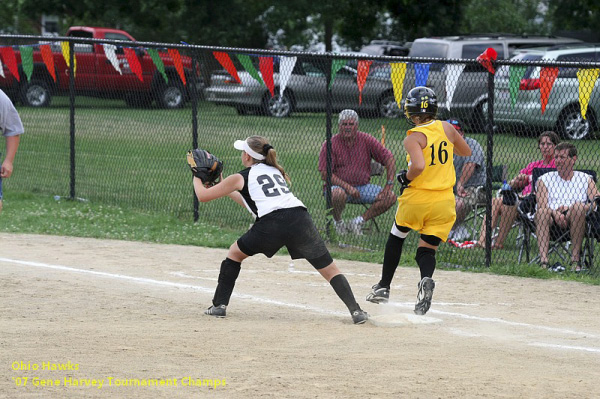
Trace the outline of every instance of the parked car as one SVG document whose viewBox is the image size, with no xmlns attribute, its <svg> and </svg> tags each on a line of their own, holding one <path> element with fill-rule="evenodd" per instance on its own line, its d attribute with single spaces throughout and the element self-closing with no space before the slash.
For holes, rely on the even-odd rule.
<svg viewBox="0 0 600 399">
<path fill-rule="evenodd" d="M 119 47 L 115 50 L 117 60 L 122 71 L 117 71 L 110 62 L 101 43 L 96 42 L 88 44 L 78 42 L 74 46 L 77 69 L 74 80 L 75 93 L 105 98 L 124 99 L 129 106 L 148 106 L 155 100 L 160 107 L 171 109 L 182 107 L 188 99 L 192 91 L 200 92 L 201 82 L 198 68 L 194 70 L 191 57 L 182 55 L 181 60 L 187 83 L 192 81 L 192 74 L 196 75 L 197 84 L 193 89 L 190 83 L 184 85 L 176 70 L 175 62 L 167 52 L 160 52 L 159 57 L 164 65 L 164 73 L 168 78 L 168 82 L 157 69 L 150 55 L 143 48 L 136 48 L 135 53 L 141 68 L 142 79 L 138 78 L 131 69 L 123 48 Z M 57 77 L 52 77 L 45 64 L 40 49 L 34 46 L 33 59 L 33 71 L 30 81 L 21 67 L 18 76 L 13 76 L 5 64 L 4 70 L 0 77 L 0 88 L 13 98 L 18 99 L 26 106 L 37 107 L 49 106 L 54 95 L 68 95 L 70 86 L 69 72 L 59 44 L 55 42 L 51 47 L 53 64 Z M 135 39 L 125 31 L 110 28 L 75 26 L 68 29 L 67 36 L 81 38 L 129 41 L 135 47 Z M 16 60 L 21 66 L 22 62 L 20 52 L 16 51 Z"/>
<path fill-rule="evenodd" d="M 275 62 L 273 79 L 275 86 L 273 97 L 267 87 L 261 84 L 245 71 L 237 71 L 241 83 L 236 82 L 225 70 L 212 73 L 210 84 L 204 91 L 205 99 L 216 104 L 234 107 L 240 115 L 257 112 L 276 117 L 286 117 L 295 112 L 322 112 L 326 109 L 327 77 L 327 65 L 319 60 L 299 57 L 282 96 L 280 96 L 278 62 Z M 354 61 L 349 63 L 338 71 L 332 85 L 332 105 L 334 113 L 350 107 L 363 115 L 393 118 L 401 114 L 394 97 L 392 84 L 388 75 L 379 73 L 377 64 L 373 65 L 362 92 L 362 102 L 359 106 L 359 93 L 357 81 L 357 71 L 354 67 L 358 63 Z"/>
<path fill-rule="evenodd" d="M 404 43 L 395 41 L 381 40 L 372 40 L 369 44 L 361 48 L 360 52 L 373 55 L 388 56 L 406 56 L 409 54 L 410 48 L 411 43 Z"/>
<path fill-rule="evenodd" d="M 569 38 L 551 36 L 489 35 L 474 35 L 419 38 L 414 41 L 410 50 L 409 57 L 421 57 L 447 59 L 475 59 L 488 48 L 494 48 L 498 55 L 498 59 L 509 59 L 517 49 L 528 47 L 547 46 L 581 41 Z M 439 117 L 456 116 L 467 122 L 471 130 L 482 131 L 484 126 L 484 117 L 483 112 L 487 99 L 487 74 L 485 69 L 478 64 L 467 65 L 460 75 L 451 103 L 447 103 L 446 90 L 447 74 L 453 70 L 443 63 L 433 63 L 430 67 L 426 85 L 436 92 L 439 104 Z M 408 68 L 405 88 L 414 87 L 414 72 Z"/>
<path fill-rule="evenodd" d="M 598 118 L 600 114 L 600 89 L 597 84 L 593 87 L 585 119 L 582 117 L 579 100 L 579 83 L 577 77 L 578 68 L 559 68 L 559 73 L 553 85 L 544 113 L 541 112 L 540 89 L 540 66 L 528 66 L 520 82 L 519 89 L 515 104 L 511 103 L 509 88 L 509 66 L 503 66 L 498 69 L 495 80 L 494 123 L 500 127 L 508 125 L 517 125 L 519 130 L 555 130 L 565 139 L 577 140 L 590 137 L 594 131 L 598 130 Z M 600 45 L 557 46 L 544 49 L 537 49 L 525 50 L 515 55 L 511 60 L 526 61 L 551 61 L 600 62 Z"/>
</svg>

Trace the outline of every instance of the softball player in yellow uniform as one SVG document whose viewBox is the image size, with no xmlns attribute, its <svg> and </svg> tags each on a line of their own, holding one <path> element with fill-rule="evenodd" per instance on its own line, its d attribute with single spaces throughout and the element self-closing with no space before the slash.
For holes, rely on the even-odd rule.
<svg viewBox="0 0 600 399">
<path fill-rule="evenodd" d="M 429 310 L 435 284 L 432 278 L 436 263 L 435 254 L 440 242 L 446 240 L 456 218 L 453 188 L 456 180 L 453 162 L 453 154 L 468 156 L 471 152 L 470 147 L 450 123 L 436 120 L 437 108 L 437 100 L 434 91 L 425 87 L 415 87 L 409 92 L 405 101 L 405 116 L 414 127 L 409 129 L 403 144 L 407 154 L 408 170 L 401 171 L 397 176 L 401 188 L 395 220 L 386 244 L 381 281 L 373 286 L 366 299 L 375 303 L 384 303 L 388 301 L 390 285 L 401 257 L 403 243 L 411 229 L 420 233 L 420 238 L 415 258 L 420 269 L 421 279 L 418 285 L 417 303 L 414 310 L 415 314 L 423 315 Z"/>
</svg>

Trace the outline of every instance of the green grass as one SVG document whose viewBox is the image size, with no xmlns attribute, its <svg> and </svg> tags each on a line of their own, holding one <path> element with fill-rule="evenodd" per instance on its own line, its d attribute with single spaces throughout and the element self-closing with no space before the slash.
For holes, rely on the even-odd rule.
<svg viewBox="0 0 600 399">
<path fill-rule="evenodd" d="M 124 102 L 77 97 L 76 120 L 75 196 L 88 201 L 54 201 L 53 196 L 69 197 L 70 191 L 69 108 L 66 98 L 56 96 L 52 107 L 43 109 L 19 108 L 26 130 L 21 142 L 13 176 L 4 182 L 5 210 L 0 217 L 0 231 L 23 232 L 227 247 L 246 230 L 251 221 L 248 213 L 226 198 L 199 206 L 199 223 L 193 223 L 193 193 L 190 173 L 185 161 L 185 151 L 192 147 L 191 107 L 175 110 L 125 108 Z M 224 160 L 226 175 L 242 169 L 239 152 L 231 147 L 234 140 L 256 134 L 268 137 L 278 153 L 279 159 L 292 178 L 292 190 L 308 207 L 317 225 L 326 237 L 327 215 L 317 163 L 319 151 L 326 136 L 326 115 L 318 113 L 294 114 L 290 118 L 278 119 L 255 115 L 239 117 L 234 109 L 200 102 L 198 118 L 198 143 Z M 382 251 L 393 219 L 394 208 L 378 218 L 381 232 L 373 231 L 362 237 L 330 237 L 333 257 L 380 263 L 383 257 Z M 494 164 L 507 164 L 511 177 L 527 163 L 539 157 L 536 139 L 503 134 L 494 136 Z M 405 154 L 401 147 L 407 126 L 403 118 L 392 120 L 361 118 L 360 129 L 380 138 L 383 124 L 386 130 L 386 144 L 396 157 L 398 168 L 405 167 Z M 516 247 L 510 247 L 514 239 L 508 237 L 507 250 L 493 253 L 492 273 L 548 277 L 548 273 L 535 268 L 516 264 Z M 484 251 L 458 249 L 442 246 L 438 264 L 456 265 L 477 270 L 484 270 Z M 580 151 L 579 167 L 600 170 L 599 143 L 591 140 L 577 143 Z M 406 244 L 402 264 L 412 264 L 417 238 L 413 233 Z M 349 205 L 344 216 L 351 217 L 363 211 L 361 206 Z M 476 139 L 486 148 L 486 135 L 472 134 Z M 562 277 L 584 280 L 588 277 Z M 381 184 L 384 176 L 374 178 Z"/>
</svg>

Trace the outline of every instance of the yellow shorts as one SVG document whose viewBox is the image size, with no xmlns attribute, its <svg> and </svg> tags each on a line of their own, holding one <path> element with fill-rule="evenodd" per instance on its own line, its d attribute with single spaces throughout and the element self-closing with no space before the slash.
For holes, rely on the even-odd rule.
<svg viewBox="0 0 600 399">
<path fill-rule="evenodd" d="M 445 242 L 452 227 L 456 219 L 455 204 L 455 200 L 452 190 L 446 190 L 442 192 L 433 192 L 429 190 L 418 190 L 408 188 L 398 199 L 398 208 L 396 213 L 395 220 L 397 225 L 410 228 L 422 234 L 436 236 Z"/>
</svg>

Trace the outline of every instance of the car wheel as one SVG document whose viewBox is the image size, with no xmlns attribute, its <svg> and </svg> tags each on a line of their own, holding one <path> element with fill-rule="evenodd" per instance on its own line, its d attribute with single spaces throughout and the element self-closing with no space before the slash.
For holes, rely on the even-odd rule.
<svg viewBox="0 0 600 399">
<path fill-rule="evenodd" d="M 49 105 L 51 101 L 51 94 L 48 85 L 44 81 L 40 80 L 33 80 L 21 86 L 20 97 L 21 101 L 25 106 L 38 107 L 44 107 Z"/>
<path fill-rule="evenodd" d="M 180 108 L 184 105 L 185 101 L 185 93 L 183 87 L 180 83 L 172 82 L 171 78 L 168 85 L 161 87 L 158 97 L 158 104 L 163 108 L 173 109 Z"/>
<path fill-rule="evenodd" d="M 587 118 L 584 120 L 578 107 L 570 107 L 563 111 L 559 117 L 557 129 L 563 138 L 573 140 L 580 140 L 588 137 L 591 135 L 592 127 L 591 119 L 594 117 L 588 109 Z"/>
<path fill-rule="evenodd" d="M 380 116 L 386 118 L 396 118 L 400 116 L 401 112 L 399 107 L 393 94 L 394 93 L 388 93 L 383 96 L 379 102 L 378 108 Z"/>
<path fill-rule="evenodd" d="M 290 97 L 285 91 L 282 97 L 277 92 L 274 96 L 270 96 L 270 93 L 267 93 L 264 98 L 263 103 L 264 110 L 267 115 L 280 118 L 287 117 L 291 114 L 292 108 L 292 102 Z"/>
</svg>

